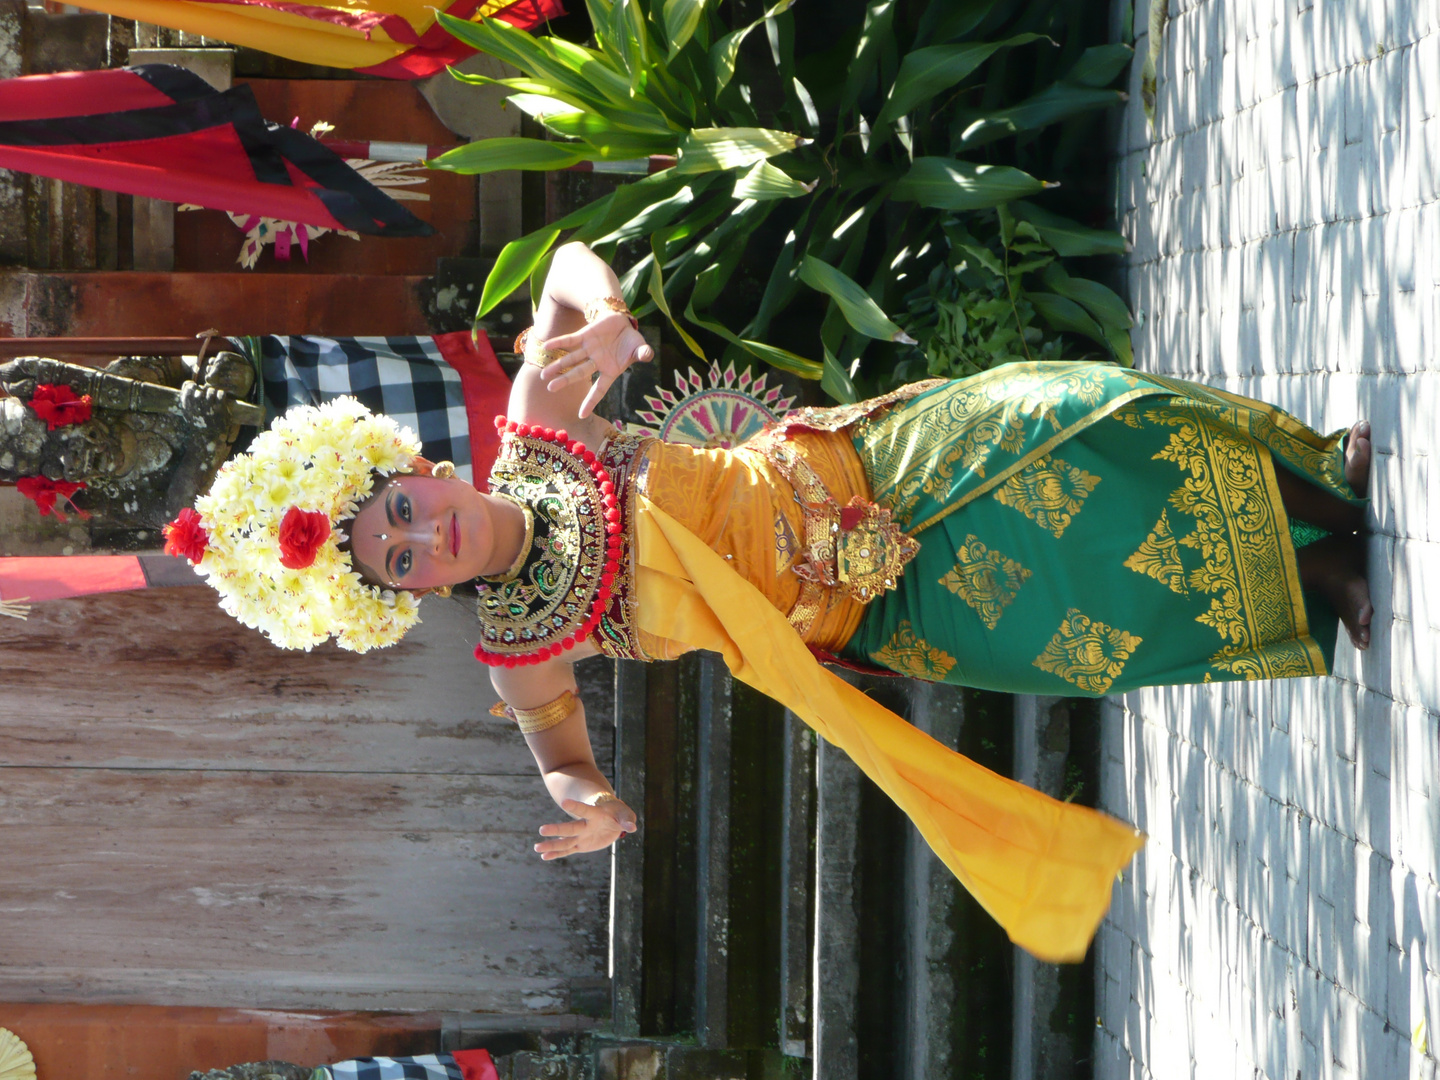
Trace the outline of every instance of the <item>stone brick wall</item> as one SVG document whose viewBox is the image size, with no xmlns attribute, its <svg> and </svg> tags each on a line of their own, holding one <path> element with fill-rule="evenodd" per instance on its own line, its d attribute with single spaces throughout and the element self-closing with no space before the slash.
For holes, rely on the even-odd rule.
<svg viewBox="0 0 1440 1080">
<path fill-rule="evenodd" d="M 1370 576 L 1376 605 L 1374 644 L 1363 656 L 1342 641 L 1333 678 L 1272 684 L 1151 690 L 1106 703 L 1102 804 L 1151 834 L 1098 937 L 1096 1077 L 1435 1078 L 1440 1019 L 1440 497 L 1440 358 L 1440 2 L 1429 0 L 1170 0 L 1153 134 L 1141 111 L 1138 76 L 1119 133 L 1118 217 L 1134 246 L 1126 270 L 1128 300 L 1143 320 L 1134 333 L 1137 366 L 1200 380 L 1277 403 L 1323 431 L 1371 418 L 1375 436 Z M 1137 55 L 1148 49 L 1146 0 L 1135 0 Z M 1128 2 L 1116 3 L 1116 37 Z"/>
</svg>

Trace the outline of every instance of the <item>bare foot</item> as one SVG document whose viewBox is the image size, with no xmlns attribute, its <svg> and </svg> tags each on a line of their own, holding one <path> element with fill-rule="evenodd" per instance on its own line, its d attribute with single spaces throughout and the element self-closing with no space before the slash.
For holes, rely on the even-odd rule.
<svg viewBox="0 0 1440 1080">
<path fill-rule="evenodd" d="M 1364 540 L 1357 536 L 1333 535 L 1301 549 L 1298 556 L 1302 585 L 1320 590 L 1334 608 L 1357 649 L 1364 650 L 1369 646 L 1373 607 L 1366 575 L 1366 548 Z"/>
<path fill-rule="evenodd" d="M 1347 481 L 1358 497 L 1364 498 L 1368 496 L 1369 477 L 1372 460 L 1371 424 L 1367 421 L 1361 421 L 1352 426 L 1345 450 L 1344 474 Z"/>
</svg>

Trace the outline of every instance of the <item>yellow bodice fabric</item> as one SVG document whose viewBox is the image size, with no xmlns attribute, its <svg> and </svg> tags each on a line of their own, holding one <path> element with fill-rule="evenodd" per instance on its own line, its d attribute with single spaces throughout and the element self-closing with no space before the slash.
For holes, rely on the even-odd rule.
<svg viewBox="0 0 1440 1080">
<path fill-rule="evenodd" d="M 710 449 L 657 441 L 647 445 L 638 490 L 731 565 L 731 569 L 757 589 L 778 613 L 789 616 L 801 594 L 801 580 L 790 570 L 800 553 L 805 531 L 803 514 L 787 476 L 761 449 L 747 445 L 734 450 Z M 869 485 L 847 431 L 791 433 L 785 443 L 802 457 L 841 506 L 855 496 L 870 499 Z M 858 628 L 864 607 L 826 589 L 820 612 L 804 637 L 805 642 L 834 653 L 844 645 Z M 646 653 L 658 657 L 676 656 L 677 643 L 644 642 Z"/>
</svg>

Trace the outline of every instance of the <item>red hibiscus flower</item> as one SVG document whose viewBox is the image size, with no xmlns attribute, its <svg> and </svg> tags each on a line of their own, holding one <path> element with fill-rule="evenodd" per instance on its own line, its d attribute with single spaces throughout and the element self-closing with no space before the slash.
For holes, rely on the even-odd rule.
<svg viewBox="0 0 1440 1080">
<path fill-rule="evenodd" d="M 46 422 L 50 431 L 72 424 L 83 423 L 91 418 L 92 400 L 89 395 L 77 396 L 69 386 L 63 385 L 41 384 L 36 387 L 29 404 L 38 417 Z"/>
<path fill-rule="evenodd" d="M 200 514 L 190 507 L 181 510 L 176 519 L 164 527 L 165 551 L 168 555 L 187 558 L 193 565 L 199 563 L 208 547 L 208 535 L 202 524 Z"/>
<path fill-rule="evenodd" d="M 331 525 L 327 515 L 318 511 L 303 511 L 292 505 L 282 521 L 279 533 L 282 566 L 293 569 L 303 569 L 313 564 L 318 550 L 331 533 Z"/>
<path fill-rule="evenodd" d="M 35 502 L 41 516 L 54 515 L 61 523 L 68 520 L 65 514 L 57 505 L 57 500 L 63 505 L 68 505 L 72 511 L 83 519 L 91 516 L 72 502 L 73 496 L 87 486 L 82 482 L 53 481 L 43 476 L 19 478 L 15 485 L 22 495 Z"/>
</svg>

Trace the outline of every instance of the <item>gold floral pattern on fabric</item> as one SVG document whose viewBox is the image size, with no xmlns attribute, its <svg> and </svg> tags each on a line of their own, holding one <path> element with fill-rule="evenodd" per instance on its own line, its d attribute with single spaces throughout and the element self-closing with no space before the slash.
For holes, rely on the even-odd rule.
<svg viewBox="0 0 1440 1080">
<path fill-rule="evenodd" d="M 1010 364 L 941 387 L 918 408 L 909 408 L 865 421 L 857 426 L 857 445 L 874 485 L 874 497 L 890 506 L 899 520 L 919 531 L 936 520 L 913 521 L 919 506 L 928 499 L 947 504 L 940 517 L 969 501 L 955 498 L 956 492 L 978 481 L 983 494 L 987 476 L 999 477 L 1047 442 L 1062 440 L 1074 424 L 1082 427 L 1095 420 L 1094 411 L 1120 397 L 1162 391 L 1148 387 L 1135 372 L 1105 364 L 1045 362 Z"/>
<path fill-rule="evenodd" d="M 1020 512 L 1059 538 L 1082 508 L 1085 500 L 1100 482 L 1100 478 L 1051 455 L 1046 455 L 1013 475 L 995 490 L 994 496 L 999 502 Z"/>
<path fill-rule="evenodd" d="M 1118 410 L 1112 415 L 1115 420 L 1133 429 L 1139 430 L 1143 428 L 1143 424 L 1136 408 L 1130 404 Z"/>
<path fill-rule="evenodd" d="M 957 551 L 957 564 L 939 579 L 939 583 L 957 595 L 978 614 L 988 629 L 993 630 L 1009 604 L 1014 600 L 1025 581 L 1032 576 L 1032 571 L 997 551 L 991 550 L 971 533 Z"/>
<path fill-rule="evenodd" d="M 888 642 L 871 656 L 875 662 L 892 671 L 913 677 L 933 681 L 942 681 L 955 666 L 956 660 L 941 649 L 933 646 L 917 636 L 908 620 L 902 620 Z"/>
<path fill-rule="evenodd" d="M 1189 596 L 1189 591 L 1186 582 L 1186 572 L 1179 553 L 1179 545 L 1170 525 L 1167 511 L 1162 510 L 1160 518 L 1143 543 L 1124 563 L 1127 568 L 1155 579 L 1180 596 Z"/>
<path fill-rule="evenodd" d="M 1130 633 L 1090 619 L 1073 607 L 1067 613 L 1058 630 L 1041 655 L 1033 661 L 1034 666 L 1057 676 L 1089 693 L 1104 694 L 1121 674 L 1126 663 L 1142 642 L 1141 638 Z"/>
<path fill-rule="evenodd" d="M 1147 374 L 1147 379 L 1170 390 L 1188 406 L 1208 413 L 1237 433 L 1255 438 L 1283 462 L 1288 462 L 1341 498 L 1352 499 L 1356 496 L 1343 476 L 1343 431 L 1323 436 L 1280 409 L 1213 387 L 1207 387 L 1161 375 Z"/>
<path fill-rule="evenodd" d="M 1144 411 L 1146 421 L 1175 428 L 1155 459 L 1173 462 L 1185 480 L 1168 499 L 1173 507 L 1194 521 L 1194 529 L 1176 542 L 1199 553 L 1203 562 L 1187 574 L 1187 586 L 1197 592 L 1210 594 L 1210 607 L 1196 619 L 1215 630 L 1224 643 L 1211 662 L 1217 669 L 1253 679 L 1291 677 L 1325 673 L 1323 657 L 1309 633 L 1295 564 L 1288 559 L 1288 525 L 1272 470 L 1261 446 L 1216 418 L 1217 406 L 1186 401 Z"/>
</svg>

